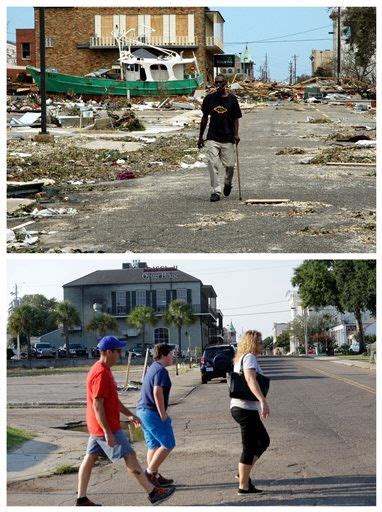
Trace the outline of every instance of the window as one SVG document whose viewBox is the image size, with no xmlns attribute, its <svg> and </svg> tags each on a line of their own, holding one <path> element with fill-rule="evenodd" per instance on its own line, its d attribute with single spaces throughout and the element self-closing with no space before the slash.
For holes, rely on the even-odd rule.
<svg viewBox="0 0 382 512">
<path fill-rule="evenodd" d="M 116 294 L 116 313 L 118 314 L 125 313 L 126 311 L 126 292 L 124 291 L 117 291 Z"/>
<path fill-rule="evenodd" d="M 22 59 L 25 60 L 30 60 L 31 58 L 31 47 L 30 43 L 22 43 Z"/>
<path fill-rule="evenodd" d="M 182 301 L 187 302 L 187 290 L 185 289 L 178 289 L 177 292 L 177 299 Z"/>
<path fill-rule="evenodd" d="M 146 290 L 138 290 L 136 294 L 137 306 L 146 306 Z"/>
<path fill-rule="evenodd" d="M 46 47 L 48 48 L 52 48 L 54 45 L 54 39 L 51 37 L 46 37 L 45 44 Z"/>
<path fill-rule="evenodd" d="M 228 68 L 227 72 L 229 73 L 227 74 L 232 74 L 233 73 L 233 69 L 232 68 Z"/>
<path fill-rule="evenodd" d="M 169 341 L 169 336 L 168 329 L 166 328 L 156 328 L 154 331 L 154 342 L 155 344 L 160 343 L 168 343 Z"/>
<path fill-rule="evenodd" d="M 166 309 L 166 290 L 157 290 L 157 306 L 158 310 L 162 310 Z"/>
</svg>

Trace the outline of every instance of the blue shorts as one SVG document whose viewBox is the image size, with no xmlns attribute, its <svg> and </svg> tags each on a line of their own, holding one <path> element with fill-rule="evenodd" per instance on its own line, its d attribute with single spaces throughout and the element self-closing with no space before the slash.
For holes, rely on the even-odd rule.
<svg viewBox="0 0 382 512">
<path fill-rule="evenodd" d="M 130 443 L 124 430 L 120 429 L 115 432 L 114 431 L 115 443 L 114 447 L 111 447 L 107 444 L 104 436 L 90 436 L 88 441 L 87 450 L 87 455 L 98 456 L 105 456 L 113 462 L 117 461 L 126 456 L 134 452 L 134 451 Z"/>
<path fill-rule="evenodd" d="M 175 438 L 170 417 L 168 416 L 165 422 L 162 421 L 158 412 L 147 408 L 140 408 L 136 410 L 136 414 L 142 422 L 142 428 L 147 446 L 149 450 L 153 450 L 161 446 L 167 449 L 171 449 L 175 447 Z"/>
</svg>

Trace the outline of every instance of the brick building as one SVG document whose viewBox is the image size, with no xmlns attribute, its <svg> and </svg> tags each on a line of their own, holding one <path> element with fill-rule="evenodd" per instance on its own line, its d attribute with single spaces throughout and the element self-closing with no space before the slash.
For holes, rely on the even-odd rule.
<svg viewBox="0 0 382 512">
<path fill-rule="evenodd" d="M 35 66 L 36 64 L 36 50 L 35 29 L 16 29 L 16 58 L 18 66 L 28 66 L 26 65 Z"/>
<path fill-rule="evenodd" d="M 208 81 L 213 78 L 213 54 L 223 53 L 223 32 L 224 20 L 219 12 L 203 7 L 85 7 L 50 7 L 45 9 L 46 37 L 47 42 L 46 55 L 47 67 L 56 68 L 59 72 L 81 76 L 97 69 L 111 67 L 119 57 L 116 42 L 110 33 L 117 27 L 120 32 L 134 28 L 136 37 L 149 33 L 145 42 L 182 52 L 184 57 L 191 57 L 195 53 L 199 67 Z M 35 41 L 39 40 L 39 10 L 35 7 Z M 39 52 L 37 44 L 37 65 L 39 65 Z"/>
</svg>

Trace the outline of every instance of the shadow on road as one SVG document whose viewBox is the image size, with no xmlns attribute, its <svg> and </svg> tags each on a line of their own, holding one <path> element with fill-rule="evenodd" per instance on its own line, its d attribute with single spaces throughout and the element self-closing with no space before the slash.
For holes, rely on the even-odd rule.
<svg viewBox="0 0 382 512">
<path fill-rule="evenodd" d="M 204 503 L 199 505 L 218 506 L 249 506 L 253 505 L 264 506 L 314 506 L 318 505 L 327 506 L 376 506 L 376 480 L 375 475 L 346 475 L 341 476 L 308 478 L 304 479 L 256 480 L 256 486 L 264 490 L 264 494 L 255 497 L 251 496 L 245 497 L 245 501 L 234 501 L 215 503 Z M 189 491 L 207 489 L 220 489 L 229 488 L 236 489 L 237 484 L 202 484 L 193 486 L 178 486 L 178 490 Z M 292 486 L 294 489 L 272 489 L 272 486 L 279 487 Z M 301 484 L 302 488 L 298 488 Z"/>
<path fill-rule="evenodd" d="M 35 440 L 31 440 L 26 442 L 19 448 L 7 455 L 7 472 L 19 472 L 34 466 L 45 459 L 59 447 L 54 444 Z"/>
</svg>

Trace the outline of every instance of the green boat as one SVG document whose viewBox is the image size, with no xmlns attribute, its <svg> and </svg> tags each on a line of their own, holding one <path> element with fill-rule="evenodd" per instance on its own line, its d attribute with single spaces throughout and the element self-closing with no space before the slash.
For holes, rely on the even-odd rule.
<svg viewBox="0 0 382 512">
<path fill-rule="evenodd" d="M 197 73 L 195 77 L 180 79 L 182 80 L 152 81 L 133 81 L 119 80 L 95 77 L 83 77 L 64 74 L 58 72 L 46 71 L 46 91 L 52 93 L 56 93 L 86 95 L 106 95 L 127 96 L 129 91 L 130 96 L 167 95 L 190 95 L 203 84 L 203 76 L 201 72 Z M 40 69 L 30 66 L 26 67 L 40 88 L 41 78 Z"/>
</svg>

